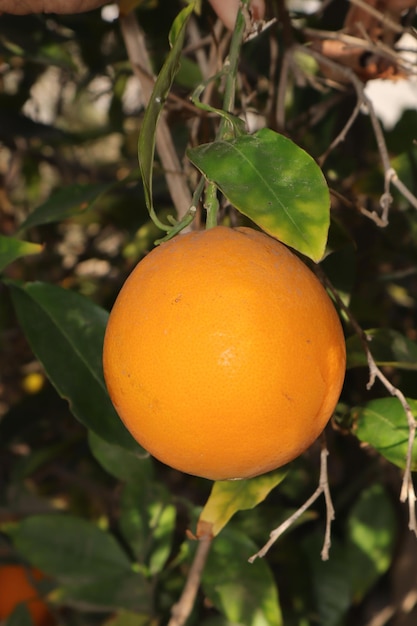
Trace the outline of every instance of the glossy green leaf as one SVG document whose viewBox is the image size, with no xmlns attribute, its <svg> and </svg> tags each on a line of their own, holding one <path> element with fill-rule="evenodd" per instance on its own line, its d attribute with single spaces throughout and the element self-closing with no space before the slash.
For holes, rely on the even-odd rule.
<svg viewBox="0 0 417 626">
<path fill-rule="evenodd" d="M 351 412 L 350 417 L 352 421 L 352 430 L 358 439 L 374 448 L 388 460 L 404 470 L 405 467 L 408 443 L 408 435 L 409 431 L 405 411 L 397 398 L 389 397 L 370 401 L 365 406 L 354 408 Z M 413 448 L 412 467 L 413 471 L 417 471 L 417 439 Z M 417 400 L 408 399 L 413 415 L 417 419 Z"/>
<path fill-rule="evenodd" d="M 134 451 L 126 450 L 126 448 L 108 442 L 100 437 L 94 432 L 91 429 L 88 434 L 88 439 L 91 452 L 100 465 L 109 473 L 122 481 L 131 481 L 142 480 L 144 474 L 150 472 L 151 468 L 149 460 L 149 453 L 140 449 Z"/>
<path fill-rule="evenodd" d="M 409 339 L 397 331 L 390 329 L 370 329 L 365 332 L 369 338 L 369 347 L 376 364 L 411 370 L 417 370 L 417 343 Z M 362 367 L 368 367 L 366 355 L 361 342 L 358 336 L 354 335 L 346 341 L 347 351 L 347 368 Z"/>
<path fill-rule="evenodd" d="M 94 581 L 99 577 L 112 576 L 116 573 L 120 574 L 131 572 L 131 564 L 127 556 L 113 536 L 86 520 L 69 515 L 52 513 L 54 514 L 32 515 L 9 529 L 9 533 L 17 550 L 35 566 L 47 574 L 64 583 L 71 582 L 83 582 Z"/>
<path fill-rule="evenodd" d="M 346 547 L 346 562 L 351 584 L 352 595 L 355 601 L 360 600 L 387 570 L 391 564 L 396 543 L 397 526 L 394 508 L 391 499 L 381 484 L 375 484 L 361 493 L 349 515 L 347 524 L 348 540 Z"/>
<path fill-rule="evenodd" d="M 268 233 L 316 261 L 321 259 L 325 250 L 330 220 L 330 201 L 328 188 L 321 170 L 312 158 L 289 139 L 269 129 L 263 129 L 251 135 L 242 135 L 230 141 L 219 140 L 212 143 L 199 146 L 188 151 L 188 157 L 207 179 L 215 183 L 230 202 L 242 213 L 247 216 Z"/>
<path fill-rule="evenodd" d="M 39 244 L 19 240 L 12 237 L 7 237 L 0 234 L 0 271 L 15 260 L 24 256 L 41 253 L 43 249 L 43 246 Z"/>
<path fill-rule="evenodd" d="M 214 483 L 210 496 L 201 513 L 197 527 L 197 536 L 202 536 L 208 534 L 215 536 L 220 532 L 236 512 L 243 510 L 252 509 L 265 499 L 272 489 L 274 488 L 286 477 L 287 469 L 279 469 L 275 471 L 252 479 L 231 481 L 218 481 Z"/>
<path fill-rule="evenodd" d="M 77 216 L 92 208 L 95 202 L 98 198 L 112 187 L 112 184 L 96 183 L 98 184 L 76 184 L 60 189 L 54 193 L 41 205 L 32 211 L 21 225 L 19 229 L 21 231 L 31 227 L 60 221 L 67 218 Z"/>
<path fill-rule="evenodd" d="M 283 624 L 276 584 L 266 560 L 260 559 L 251 564 L 246 561 L 250 555 L 257 551 L 257 546 L 245 535 L 236 530 L 225 529 L 224 533 L 214 539 L 202 577 L 202 585 L 205 593 L 214 606 L 230 621 L 247 626 L 282 626 Z"/>
<path fill-rule="evenodd" d="M 176 525 L 176 509 L 172 502 L 170 494 L 163 485 L 156 483 L 151 473 L 140 480 L 129 482 L 122 491 L 120 526 L 124 538 L 127 542 L 139 563 L 145 566 L 149 574 L 154 575 L 163 569 L 171 553 L 174 533 Z"/>
<path fill-rule="evenodd" d="M 152 186 L 153 164 L 154 160 L 157 124 L 173 82 L 180 67 L 180 60 L 186 32 L 187 25 L 195 6 L 195 2 L 191 2 L 177 15 L 170 32 L 170 41 L 171 49 L 155 82 L 154 88 L 144 115 L 138 141 L 138 156 L 139 166 L 143 181 L 146 204 L 151 215 L 156 218 L 153 205 Z"/>
<path fill-rule="evenodd" d="M 129 449 L 139 454 L 143 451 L 133 439 L 120 420 L 110 400 L 105 386 L 102 369 L 102 348 L 108 313 L 88 299 L 75 292 L 41 282 L 30 283 L 25 285 L 9 281 L 12 299 L 20 323 L 34 353 L 42 364 L 49 378 L 61 396 L 68 400 L 72 412 L 78 420 L 105 440 Z"/>
</svg>

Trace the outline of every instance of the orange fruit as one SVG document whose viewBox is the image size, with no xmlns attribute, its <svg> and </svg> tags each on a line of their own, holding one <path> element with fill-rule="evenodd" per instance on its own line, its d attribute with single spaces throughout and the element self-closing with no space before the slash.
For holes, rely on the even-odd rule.
<svg viewBox="0 0 417 626">
<path fill-rule="evenodd" d="M 135 439 L 160 461 L 184 472 L 212 479 L 248 478 L 270 471 L 291 461 L 311 445 L 320 434 L 334 411 L 343 384 L 345 368 L 345 343 L 341 325 L 331 300 L 320 282 L 301 260 L 275 239 L 250 228 L 228 228 L 220 226 L 208 230 L 181 235 L 155 248 L 135 268 L 120 291 L 109 318 L 104 344 L 104 374 L 109 394 L 120 417 Z"/>
<path fill-rule="evenodd" d="M 29 569 L 19 564 L 7 564 L 0 566 L 0 621 L 4 620 L 11 615 L 18 604 L 25 603 L 30 613 L 33 623 L 37 626 L 51 626 L 54 621 L 47 605 L 40 597 L 38 592 L 34 585 L 34 581 L 39 581 L 45 576 L 36 569 L 32 568 Z"/>
</svg>

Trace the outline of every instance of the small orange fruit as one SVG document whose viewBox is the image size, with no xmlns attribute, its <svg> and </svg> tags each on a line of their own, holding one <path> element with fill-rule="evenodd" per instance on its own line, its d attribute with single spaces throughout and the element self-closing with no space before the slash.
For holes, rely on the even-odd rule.
<svg viewBox="0 0 417 626">
<path fill-rule="evenodd" d="M 323 430 L 337 404 L 344 378 L 346 356 L 343 331 L 332 302 L 316 277 L 301 260 L 275 239 L 250 228 L 228 228 L 219 226 L 208 230 L 181 235 L 157 247 L 137 265 L 121 290 L 110 315 L 104 342 L 104 375 L 111 399 L 124 424 L 138 442 L 160 461 L 184 472 L 212 479 L 248 478 L 270 471 L 291 461 L 311 445 Z"/>
<path fill-rule="evenodd" d="M 38 570 L 33 568 L 29 569 L 19 564 L 7 564 L 0 566 L 0 621 L 4 620 L 11 615 L 18 604 L 25 603 L 30 613 L 33 623 L 37 626 L 51 626 L 54 622 L 53 618 L 46 603 L 41 599 L 37 590 L 33 583 L 40 580 L 45 576 Z"/>
</svg>

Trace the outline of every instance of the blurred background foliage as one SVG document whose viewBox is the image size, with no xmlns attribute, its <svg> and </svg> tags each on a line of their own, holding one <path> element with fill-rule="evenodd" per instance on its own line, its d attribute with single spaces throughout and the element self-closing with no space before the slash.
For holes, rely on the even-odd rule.
<svg viewBox="0 0 417 626">
<path fill-rule="evenodd" d="M 71 354 L 57 341 L 65 335 L 65 313 L 52 305 L 44 312 L 41 292 L 39 303 L 21 285 L 38 281 L 82 295 L 97 307 L 97 334 L 125 278 L 161 234 L 149 219 L 137 167 L 137 138 L 144 109 L 143 94 L 129 62 L 114 6 L 74 16 L 0 16 L 0 234 L 42 245 L 42 253 L 18 258 L 4 269 L 0 293 L 0 560 L 32 563 L 49 574 L 49 598 L 58 625 L 164 625 L 183 588 L 195 548 L 185 531 L 194 531 L 198 515 L 211 490 L 209 481 L 184 475 L 120 447 L 91 432 L 73 416 L 74 410 L 52 385 L 27 338 L 37 337 L 36 348 L 52 358 L 52 367 L 77 381 L 84 356 L 74 357 L 82 342 L 71 339 Z M 269 532 L 297 508 L 317 487 L 320 448 L 315 446 L 292 464 L 284 481 L 255 510 L 239 512 L 215 540 L 189 623 L 204 626 L 384 626 L 412 626 L 417 620 L 417 540 L 408 530 L 408 511 L 399 501 L 401 469 L 366 445 L 367 433 L 358 439 L 352 430 L 359 408 L 389 395 L 379 382 L 367 391 L 368 371 L 358 345 L 351 338 L 350 365 L 336 418 L 327 430 L 330 484 L 336 511 L 329 562 L 319 560 L 326 514 L 320 499 L 274 547 L 266 559 L 250 564 L 246 560 L 267 540 Z M 324 160 L 323 169 L 332 191 L 332 222 L 329 239 L 329 255 L 321 264 L 363 329 L 375 329 L 378 356 L 385 372 L 407 397 L 416 397 L 417 210 L 396 191 L 387 228 L 380 228 L 357 208 L 377 211 L 383 187 L 383 171 L 369 117 L 360 113 L 344 141 Z M 317 80 L 317 67 L 311 61 L 303 80 L 288 80 L 285 99 L 286 119 L 285 133 L 317 160 L 345 124 L 356 103 L 354 93 L 345 86 L 336 89 Z M 267 124 L 279 131 L 271 104 L 282 71 L 281 60 L 271 76 L 273 42 L 285 50 L 285 32 L 279 24 L 244 45 L 241 61 L 238 105 L 252 125 Z M 196 112 L 187 98 L 201 80 L 202 70 L 194 43 L 190 43 L 166 107 L 170 129 L 181 159 L 191 135 L 194 146 L 212 139 L 215 120 Z M 384 131 L 392 163 L 412 193 L 417 194 L 417 111 L 412 106 Z M 136 10 L 156 73 L 168 50 L 168 30 L 182 5 L 162 0 L 142 3 Z M 295 26 L 340 29 L 348 3 L 324 3 L 328 9 L 308 14 L 295 2 L 290 16 Z M 218 29 L 213 10 L 203 3 L 202 14 L 192 20 L 200 41 L 221 58 L 220 44 L 228 34 Z M 158 159 L 155 165 L 154 202 L 160 216 L 174 211 Z M 80 387 L 100 419 L 103 397 L 91 397 L 88 377 Z M 243 219 L 227 206 L 221 216 L 233 225 Z M 220 106 L 221 85 L 214 85 L 211 103 Z M 53 309 L 57 315 L 49 331 L 45 319 Z M 185 164 L 192 183 L 195 173 Z"/>
</svg>

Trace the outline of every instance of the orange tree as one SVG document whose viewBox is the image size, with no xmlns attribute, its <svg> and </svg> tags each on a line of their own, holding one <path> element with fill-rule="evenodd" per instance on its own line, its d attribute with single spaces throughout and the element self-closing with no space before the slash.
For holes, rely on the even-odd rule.
<svg viewBox="0 0 417 626">
<path fill-rule="evenodd" d="M 414 624 L 412 560 L 404 557 L 415 551 L 414 453 L 416 363 L 416 111 L 403 109 L 389 127 L 378 118 L 382 100 L 374 100 L 371 88 L 379 78 L 405 85 L 414 67 L 401 48 L 410 48 L 414 2 L 367 2 L 340 9 L 335 3 L 245 3 L 232 16 L 233 30 L 227 30 L 208 3 L 120 2 L 81 15 L 1 15 L 0 425 L 2 487 L 0 499 L 0 552 L 1 563 L 21 562 L 48 575 L 41 592 L 58 624 L 106 624 L 116 626 L 188 623 L 209 626 Z M 280 271 L 278 260 L 263 276 L 278 275 L 271 286 L 248 287 L 257 254 L 242 247 L 185 257 L 166 274 L 151 260 L 178 246 L 176 243 L 224 231 L 267 240 L 270 255 L 275 246 L 292 248 L 293 267 L 303 267 L 337 329 L 338 356 L 334 375 L 323 374 L 328 324 L 320 325 L 321 312 L 313 293 L 297 283 L 297 273 Z M 112 337 L 105 370 L 114 407 L 103 379 L 103 342 L 109 313 L 122 286 L 135 267 L 150 269 L 151 292 L 141 282 L 122 313 L 123 351 L 117 333 Z M 178 311 L 190 306 L 184 292 L 190 272 L 192 292 L 212 293 L 208 301 L 194 298 L 197 315 L 188 314 L 180 321 L 182 335 L 163 352 L 167 318 L 157 309 L 165 297 Z M 128 402 L 127 419 L 120 398 L 130 394 L 129 387 L 116 386 L 130 375 L 122 355 L 144 349 L 134 370 L 146 365 Z M 281 456 L 280 423 L 289 432 L 313 397 L 315 409 L 307 411 L 292 454 Z M 216 403 L 234 419 L 227 422 L 236 452 L 226 448 L 222 421 L 208 433 L 204 421 Z M 230 364 L 240 346 L 259 342 L 246 353 L 241 376 L 222 377 L 213 363 Z M 217 455 L 207 473 L 181 461 L 192 449 L 210 458 L 210 445 Z M 241 452 L 261 469 L 248 472 L 242 481 L 212 479 L 231 477 Z M 31 625 L 31 615 L 19 605 L 5 623 Z M 261 405 L 271 405 L 278 423 L 266 434 Z M 151 434 L 136 442 L 118 417 L 118 412 L 135 435 L 149 419 Z M 272 463 L 258 463 L 256 456 L 260 440 L 269 453 L 278 451 Z M 166 420 L 174 402 L 176 411 L 167 432 L 151 420 Z M 257 301 L 257 315 L 248 323 L 247 300 Z M 233 310 L 233 280 L 239 280 L 239 308 Z M 339 400 L 345 358 L 340 323 L 345 331 L 347 369 Z M 282 303 L 274 295 L 282 279 L 288 288 Z M 320 412 L 320 385 L 332 401 Z M 225 342 L 225 334 L 238 331 L 241 344 Z M 254 414 L 248 402 L 252 385 L 257 389 Z M 281 381 L 275 401 L 270 371 Z M 224 305 L 211 304 L 218 294 L 229 295 Z M 230 28 L 230 15 L 211 2 Z M 165 454 L 149 442 L 164 439 Z M 319 441 L 312 442 L 333 414 Z M 232 469 L 216 471 L 226 461 Z M 0 604 L 8 590 L 0 587 Z"/>
</svg>

